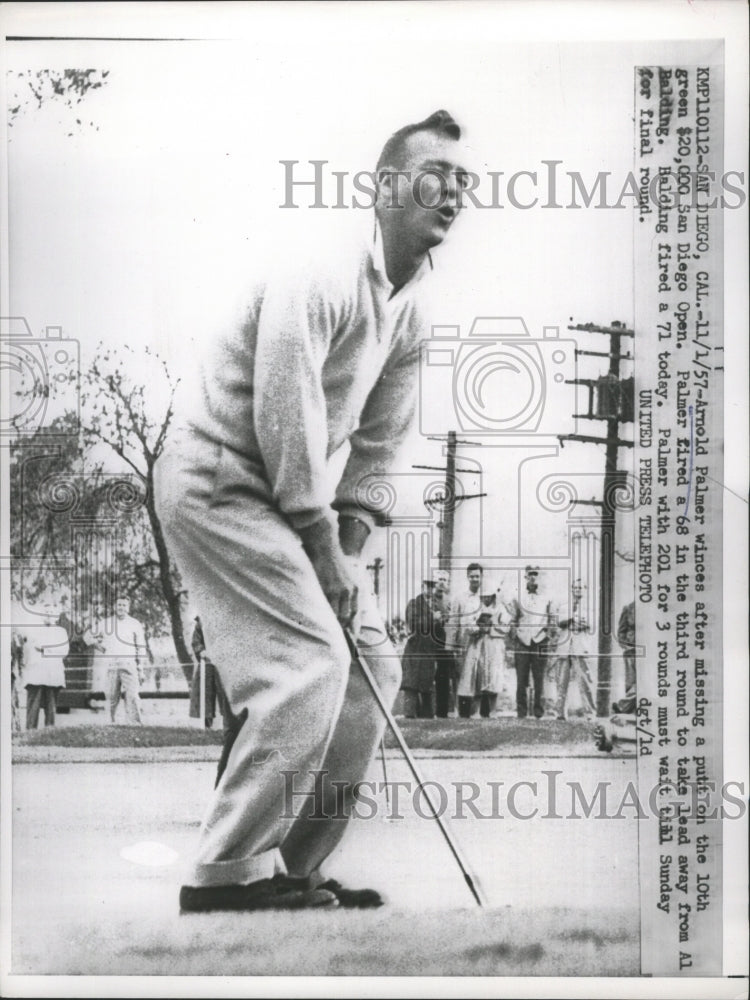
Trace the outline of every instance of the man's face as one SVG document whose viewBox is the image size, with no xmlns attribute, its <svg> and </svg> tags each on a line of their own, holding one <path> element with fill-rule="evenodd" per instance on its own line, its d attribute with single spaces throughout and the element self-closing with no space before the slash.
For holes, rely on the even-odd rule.
<svg viewBox="0 0 750 1000">
<path fill-rule="evenodd" d="M 459 161 L 462 147 L 458 141 L 427 131 L 420 131 L 408 137 L 405 141 L 401 162 L 393 166 L 408 175 L 393 178 L 391 187 L 381 191 L 380 205 L 393 215 L 394 225 L 410 243 L 416 243 L 419 249 L 426 251 L 442 242 L 456 218 L 460 208 L 459 177 L 463 169 Z"/>
<path fill-rule="evenodd" d="M 468 574 L 469 589 L 471 593 L 475 593 L 478 591 L 482 581 L 482 570 L 471 570 Z"/>
<path fill-rule="evenodd" d="M 526 574 L 526 585 L 528 593 L 536 593 L 538 589 L 538 574 L 535 572 L 530 572 Z"/>
<path fill-rule="evenodd" d="M 121 620 L 127 616 L 129 611 L 129 600 L 120 598 L 116 601 L 115 610 L 116 617 Z"/>
<path fill-rule="evenodd" d="M 448 589 L 448 579 L 447 574 L 439 573 L 435 575 L 435 591 L 436 595 L 441 597 L 444 596 Z"/>
<path fill-rule="evenodd" d="M 575 601 L 580 601 L 582 594 L 582 586 L 574 584 L 572 588 L 572 596 Z"/>
</svg>

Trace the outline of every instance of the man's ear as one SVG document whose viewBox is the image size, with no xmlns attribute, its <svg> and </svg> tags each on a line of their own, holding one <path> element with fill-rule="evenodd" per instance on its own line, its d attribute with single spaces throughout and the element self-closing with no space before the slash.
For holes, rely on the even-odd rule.
<svg viewBox="0 0 750 1000">
<path fill-rule="evenodd" d="M 388 167 L 384 167 L 377 171 L 376 180 L 376 205 L 383 207 L 393 202 L 393 187 L 395 179 L 393 172 Z"/>
<path fill-rule="evenodd" d="M 381 208 L 404 208 L 399 193 L 399 180 L 404 171 L 397 168 L 384 166 L 377 171 L 376 181 L 377 197 L 376 205 Z"/>
</svg>

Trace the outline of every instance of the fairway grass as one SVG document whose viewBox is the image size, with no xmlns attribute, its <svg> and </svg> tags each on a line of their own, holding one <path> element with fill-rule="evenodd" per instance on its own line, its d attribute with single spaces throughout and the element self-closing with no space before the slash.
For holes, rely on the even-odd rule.
<svg viewBox="0 0 750 1000">
<path fill-rule="evenodd" d="M 638 974 L 639 948 L 637 913 L 606 909 L 589 912 L 574 908 L 542 909 L 469 909 L 409 913 L 385 907 L 377 910 L 250 914 L 208 914 L 184 916 L 169 920 L 148 917 L 106 927 L 67 925 L 56 936 L 26 940 L 22 949 L 14 949 L 13 972 L 20 974 L 234 976 L 284 975 L 375 976 L 630 976 Z"/>
</svg>

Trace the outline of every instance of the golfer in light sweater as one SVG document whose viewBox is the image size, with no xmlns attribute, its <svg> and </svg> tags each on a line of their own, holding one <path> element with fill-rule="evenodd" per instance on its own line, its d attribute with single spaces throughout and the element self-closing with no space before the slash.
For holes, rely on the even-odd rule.
<svg viewBox="0 0 750 1000">
<path fill-rule="evenodd" d="M 180 894 L 181 911 L 232 910 L 380 905 L 382 898 L 374 889 L 345 888 L 321 868 L 347 829 L 335 784 L 344 792 L 344 812 L 353 803 L 352 788 L 364 778 L 383 731 L 384 718 L 360 671 L 352 665 L 342 627 L 354 626 L 360 648 L 390 705 L 398 692 L 401 666 L 353 565 L 373 527 L 361 481 L 388 469 L 411 424 L 416 404 L 420 340 L 430 335 L 419 302 L 432 271 L 431 249 L 443 241 L 459 209 L 459 126 L 443 111 L 398 132 L 386 143 L 377 165 L 377 200 L 361 238 L 303 260 L 291 247 L 286 265 L 252 286 L 249 308 L 233 330 L 217 342 L 188 419 L 173 433 L 157 468 L 157 505 L 184 583 L 194 599 L 234 714 L 243 719 L 200 834 L 196 858 Z M 351 453 L 333 498 L 327 489 L 328 458 L 348 440 Z"/>
</svg>

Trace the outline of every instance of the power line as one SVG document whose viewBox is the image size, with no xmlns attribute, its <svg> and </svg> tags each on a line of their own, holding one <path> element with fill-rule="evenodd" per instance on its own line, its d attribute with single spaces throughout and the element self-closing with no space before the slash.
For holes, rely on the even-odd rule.
<svg viewBox="0 0 750 1000">
<path fill-rule="evenodd" d="M 454 535 L 456 501 L 485 497 L 486 493 L 456 495 L 456 472 L 479 475 L 480 470 L 456 469 L 456 449 L 459 442 L 455 431 L 449 431 L 447 435 L 446 461 L 445 467 L 421 465 L 412 465 L 416 469 L 426 469 L 443 472 L 445 476 L 445 486 L 443 495 L 423 501 L 427 507 L 443 505 L 444 515 L 439 523 L 440 543 L 438 562 L 441 569 L 450 569 Z M 431 440 L 446 440 L 441 437 L 432 437 Z M 461 442 L 469 445 L 474 442 Z"/>
</svg>

